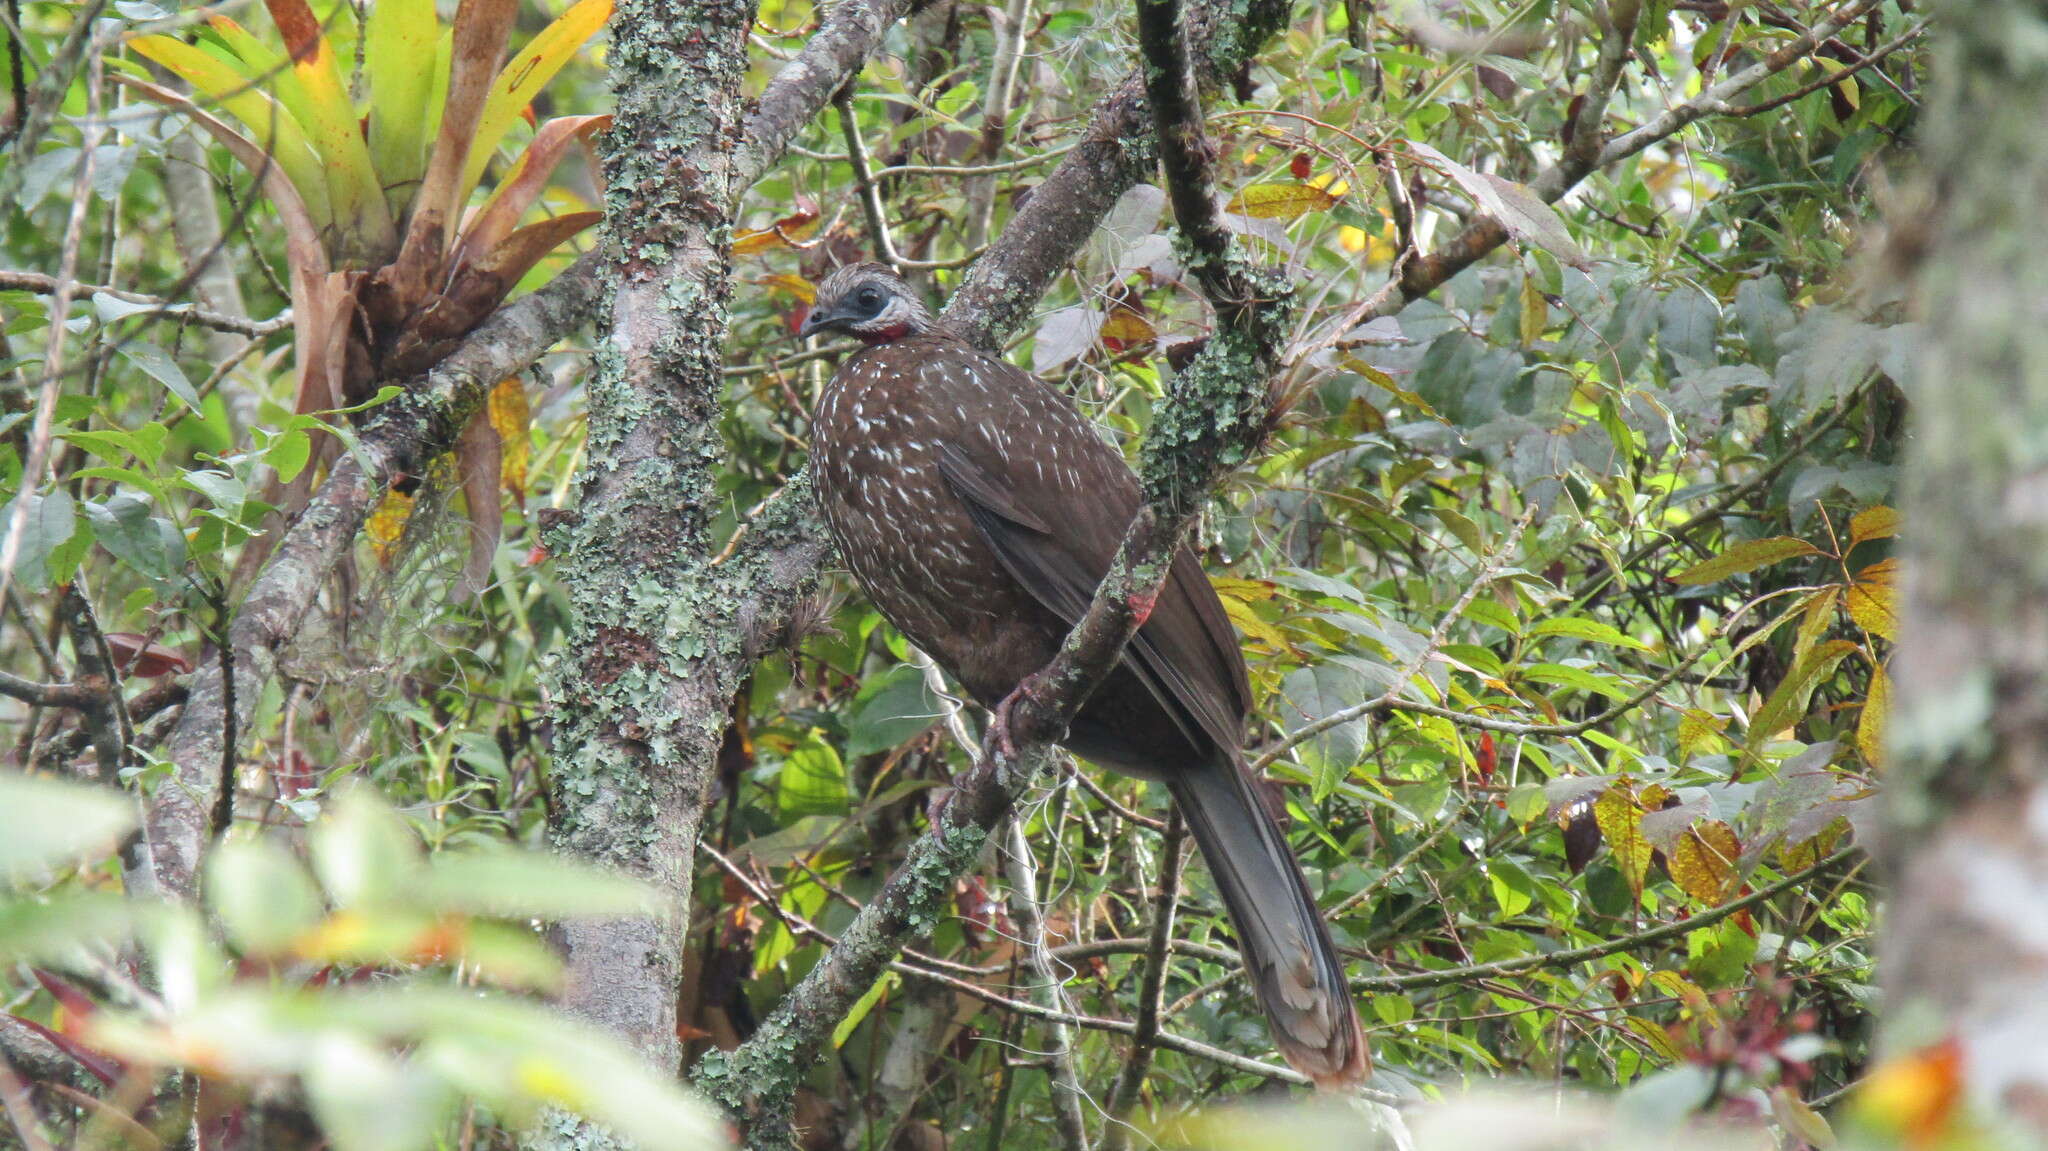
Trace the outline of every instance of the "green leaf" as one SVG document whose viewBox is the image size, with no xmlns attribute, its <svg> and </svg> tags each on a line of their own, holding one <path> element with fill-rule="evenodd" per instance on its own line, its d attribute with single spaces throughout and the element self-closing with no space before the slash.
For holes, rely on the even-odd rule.
<svg viewBox="0 0 2048 1151">
<path fill-rule="evenodd" d="M 907 665 L 898 665 L 882 676 L 870 679 L 862 688 L 857 698 L 854 712 L 847 722 L 846 756 L 855 758 L 890 749 L 928 729 L 943 716 L 942 701 L 930 690 L 920 669 Z"/>
<path fill-rule="evenodd" d="M 369 88 L 369 144 L 372 160 L 394 213 L 401 213 L 409 204 L 425 171 L 428 143 L 434 119 L 428 106 L 434 78 L 434 54 L 440 31 L 434 0 L 379 0 L 370 7 L 364 34 L 364 72 Z"/>
<path fill-rule="evenodd" d="M 1521 669 L 1522 678 L 1536 682 L 1552 683 L 1621 701 L 1629 698 L 1630 693 L 1616 681 L 1581 668 L 1551 663 L 1539 663 Z"/>
<path fill-rule="evenodd" d="M 808 741 L 797 749 L 784 761 L 778 773 L 777 808 L 779 815 L 784 822 L 806 815 L 842 815 L 850 808 L 851 798 L 845 767 L 837 752 L 814 732 Z"/>
<path fill-rule="evenodd" d="M 334 903 L 344 907 L 404 902 L 412 893 L 419 874 L 421 846 L 411 827 L 368 786 L 359 786 L 346 791 L 308 835 L 314 869 Z"/>
<path fill-rule="evenodd" d="M 0 774 L 0 879 L 16 881 L 69 859 L 77 859 L 109 849 L 117 838 L 137 822 L 133 802 L 116 791 L 10 772 Z"/>
<path fill-rule="evenodd" d="M 150 515 L 149 505 L 131 496 L 117 494 L 101 505 L 87 501 L 83 506 L 96 538 L 114 557 L 152 580 L 167 581 L 178 575 L 184 566 L 186 549 L 183 536 L 166 520 Z"/>
<path fill-rule="evenodd" d="M 893 969 L 885 971 L 848 1011 L 834 1029 L 831 1041 L 835 1049 L 841 1048 L 854 1031 L 882 998 L 900 984 L 900 974 Z"/>
<path fill-rule="evenodd" d="M 279 481 L 288 484 L 300 474 L 311 458 L 311 438 L 304 430 L 291 429 L 276 437 L 264 454 L 265 461 L 275 472 Z"/>
<path fill-rule="evenodd" d="M 1751 719 L 1749 730 L 1749 745 L 1755 748 L 1803 718 L 1812 692 L 1817 685 L 1828 677 L 1843 660 L 1859 650 L 1855 643 L 1845 640 L 1833 640 L 1819 645 L 1779 683 L 1770 696 Z"/>
<path fill-rule="evenodd" d="M 1739 542 L 1722 554 L 1690 568 L 1676 577 L 1676 582 L 1686 585 L 1706 584 L 1794 558 L 1823 555 L 1822 550 L 1804 540 L 1793 537 L 1772 537 Z"/>
<path fill-rule="evenodd" d="M 244 955 L 267 955 L 283 952 L 294 939 L 314 926 L 325 912 L 318 892 L 306 870 L 289 851 L 269 840 L 230 840 L 213 851 L 207 863 L 207 893 L 209 907 L 230 940 Z"/>
<path fill-rule="evenodd" d="M 127 340 L 117 345 L 120 356 L 162 384 L 197 414 L 203 414 L 200 398 L 189 380 L 170 355 L 154 345 Z"/>
<path fill-rule="evenodd" d="M 408 888 L 408 900 L 426 909 L 498 917 L 557 919 L 598 916 L 657 915 L 663 904 L 658 892 L 637 881 L 545 853 L 507 850 L 439 852 Z"/>
<path fill-rule="evenodd" d="M 1529 627 L 1525 634 L 1531 638 L 1554 636 L 1569 637 L 1612 646 L 1630 647 L 1639 650 L 1652 650 L 1650 645 L 1627 635 L 1610 625 L 1589 619 L 1565 617 L 1543 620 Z"/>
<path fill-rule="evenodd" d="M 68 490 L 57 486 L 46 495 L 26 494 L 0 508 L 0 537 L 8 531 L 20 504 L 26 500 L 26 512 L 16 554 L 15 573 L 24 585 L 33 590 L 47 589 L 53 582 L 53 553 L 72 538 L 76 530 L 76 509 Z"/>
</svg>

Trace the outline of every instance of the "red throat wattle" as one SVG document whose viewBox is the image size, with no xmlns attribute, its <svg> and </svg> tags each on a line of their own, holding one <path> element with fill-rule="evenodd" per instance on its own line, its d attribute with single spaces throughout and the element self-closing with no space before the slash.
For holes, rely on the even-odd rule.
<svg viewBox="0 0 2048 1151">
<path fill-rule="evenodd" d="M 906 322 L 900 322 L 872 333 L 856 330 L 852 333 L 862 342 L 870 346 L 876 346 L 900 340 L 910 332 L 910 325 Z"/>
</svg>

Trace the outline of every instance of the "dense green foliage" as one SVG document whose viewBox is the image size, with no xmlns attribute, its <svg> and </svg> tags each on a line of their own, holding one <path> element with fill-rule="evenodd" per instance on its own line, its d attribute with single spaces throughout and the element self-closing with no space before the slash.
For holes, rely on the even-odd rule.
<svg viewBox="0 0 2048 1151">
<path fill-rule="evenodd" d="M 1620 4 L 1485 1 L 1439 10 L 1308 3 L 1209 117 L 1242 246 L 1300 285 L 1266 449 L 1212 504 L 1199 543 L 1247 649 L 1259 711 L 1248 745 L 1284 796 L 1297 849 L 1348 954 L 1384 1089 L 1408 1098 L 1500 1078 L 1622 1089 L 1645 1115 L 1752 1118 L 1819 1142 L 1815 1116 L 1870 1060 L 1873 897 L 1855 847 L 1875 809 L 1894 609 L 1890 503 L 1912 326 L 1852 265 L 1915 110 L 1917 18 L 1891 2 L 1732 101 L 1793 100 L 1743 116 L 1723 107 L 1594 172 L 1552 212 L 1529 190 L 1564 153 Z M 532 872 L 532 898 L 470 904 L 351 896 L 332 837 L 398 835 L 366 788 L 401 813 L 437 868 L 473 868 L 477 892 L 519 888 L 533 865 L 488 849 L 547 847 L 549 722 L 538 679 L 567 611 L 538 530 L 574 493 L 588 352 L 574 342 L 493 394 L 504 530 L 481 593 L 460 577 L 473 540 L 451 461 L 389 496 L 235 739 L 236 820 L 213 860 L 217 928 L 172 918 L 197 998 L 156 1002 L 109 949 L 134 924 L 91 918 L 122 875 L 105 833 L 42 856 L 0 915 L 48 919 L 49 940 L 0 933 L 0 997 L 80 1051 L 150 1052 L 252 1091 L 271 1072 L 300 1075 L 329 1120 L 337 1076 L 440 1067 L 418 1104 L 445 1146 L 511 1138 L 491 1125 L 539 1101 L 610 1107 L 564 1084 L 490 1076 L 478 1029 L 553 1026 L 523 1015 L 431 1017 L 380 1030 L 343 982 L 548 988 L 552 961 L 516 917 L 598 912 L 623 895 L 577 872 Z M 109 779 L 89 748 L 90 711 L 0 703 L 10 765 L 147 797 L 167 776 L 151 756 L 180 700 L 154 673 L 205 675 L 251 572 L 239 568 L 282 480 L 354 435 L 348 414 L 297 415 L 290 332 L 230 336 L 107 293 L 81 293 L 55 334 L 47 295 L 0 290 L 0 502 L 24 501 L 0 671 L 43 682 L 90 674 L 94 629 L 66 626 L 65 584 L 83 593 L 127 679 L 135 754 Z M 946 723 L 957 704 L 837 574 L 736 700 L 699 868 L 683 1012 L 697 1049 L 740 1039 L 880 884 L 966 755 Z M 1130 13 L 1114 6 L 1015 0 L 1003 11 L 940 2 L 893 31 L 849 102 L 897 251 L 939 298 L 1085 126 L 1088 107 L 1132 66 Z M 863 999 L 802 1101 L 821 1146 L 1053 1147 L 1042 1025 L 1005 1003 L 1035 999 L 1008 870 L 993 852 L 928 944 Z M 76 7 L 24 2 L 28 82 L 63 94 L 33 153 L 8 159 L 2 265 L 189 303 L 194 298 L 163 178 L 176 122 L 101 79 L 140 60 L 75 58 Z M 811 285 L 836 263 L 874 253 L 836 108 L 748 196 L 734 232 L 721 534 L 727 538 L 804 467 L 807 416 L 832 363 L 793 340 Z M 1008 352 L 1067 391 L 1135 456 L 1180 345 L 1208 331 L 1200 295 L 1183 280 L 1159 189 L 1130 191 Z M 1162 865 L 1164 793 L 1084 766 L 1048 785 L 1023 817 L 1067 1011 L 1128 1021 L 1144 980 Z M 1606 118 L 1612 130 L 1641 124 L 1766 58 L 1831 7 L 1720 4 L 1645 3 Z M 1181 884 L 1164 1030 L 1213 1049 L 1267 1058 L 1259 1011 L 1226 962 L 1230 931 L 1199 862 Z M 285 239 L 246 170 L 206 152 L 246 310 L 261 318 L 287 307 Z M 221 1032 L 218 1064 L 144 1041 L 147 1027 L 288 993 L 306 1051 L 268 1065 Z M 1186 1045 L 1165 1044 L 1136 1103 L 1145 1123 L 1249 1092 L 1262 1077 Z M 1481 212 L 1502 218 L 1512 242 L 1404 308 L 1388 289 Z M 758 15 L 754 86 L 815 27 L 809 4 L 767 2 Z M 1071 1058 L 1098 1104 L 1130 1056 L 1131 1036 L 1082 1025 Z M 542 98 L 554 114 L 605 110 L 601 52 L 572 64 Z M 600 199 L 572 157 L 538 210 L 570 214 Z M 1013 102 L 997 95 L 1005 20 L 1026 33 Z M 51 1132 L 72 1134 L 98 1111 L 42 1095 Z M 102 15 L 110 33 L 172 20 L 144 1 Z M 303 921 L 294 931 L 236 900 L 284 900 Z M 397 1146 L 389 1132 L 332 1129 L 339 1147 Z M 1825 87 L 1814 82 L 1899 40 L 1897 53 Z M 521 10 L 522 40 L 560 11 Z M 52 471 L 22 481 L 45 436 Z M 310 850 L 320 889 L 285 858 Z M 46 365 L 60 391 L 39 413 Z"/>
</svg>

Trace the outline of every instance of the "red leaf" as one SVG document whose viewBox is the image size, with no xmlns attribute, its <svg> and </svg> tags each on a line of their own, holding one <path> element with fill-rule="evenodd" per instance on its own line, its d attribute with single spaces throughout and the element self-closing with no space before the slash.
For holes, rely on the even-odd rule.
<svg viewBox="0 0 2048 1151">
<path fill-rule="evenodd" d="M 32 974 L 45 990 L 53 997 L 69 1016 L 82 1020 L 97 1012 L 98 1005 L 81 989 L 61 977 L 41 969 L 32 969 Z"/>
<path fill-rule="evenodd" d="M 106 1086 L 110 1087 L 127 1072 L 125 1063 L 113 1057 L 89 1049 L 73 1039 L 32 1020 L 11 1013 L 7 1018 L 35 1033 L 67 1054 Z"/>
</svg>

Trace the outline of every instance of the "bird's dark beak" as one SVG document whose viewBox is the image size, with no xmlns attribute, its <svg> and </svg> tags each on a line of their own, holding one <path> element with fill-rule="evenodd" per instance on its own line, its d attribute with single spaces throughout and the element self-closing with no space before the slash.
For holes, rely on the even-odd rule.
<svg viewBox="0 0 2048 1151">
<path fill-rule="evenodd" d="M 814 308 L 808 312 L 799 330 L 799 338 L 808 338 L 825 330 L 836 327 L 846 318 L 828 309 Z"/>
</svg>

